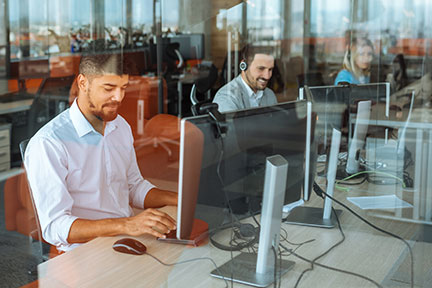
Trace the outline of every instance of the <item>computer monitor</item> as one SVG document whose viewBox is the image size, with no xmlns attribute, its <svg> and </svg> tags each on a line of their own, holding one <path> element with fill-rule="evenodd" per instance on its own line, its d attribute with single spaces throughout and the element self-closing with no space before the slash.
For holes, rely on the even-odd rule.
<svg viewBox="0 0 432 288">
<path fill-rule="evenodd" d="M 330 126 L 339 130 L 347 125 L 346 119 L 341 118 L 341 113 L 345 112 L 349 105 L 351 106 L 355 105 L 355 111 L 357 102 L 371 100 L 373 104 L 380 103 L 385 103 L 384 117 L 388 118 L 390 113 L 390 108 L 391 104 L 390 99 L 390 83 L 383 82 L 381 83 L 353 84 L 349 85 L 315 86 L 314 87 L 308 86 L 299 89 L 299 100 L 306 99 L 315 103 L 314 109 L 318 114 L 319 120 L 317 123 L 317 128 L 323 127 L 324 120 L 326 125 L 324 127 L 328 130 Z M 310 99 L 308 99 L 305 91 L 308 87 L 310 91 Z"/>
<path fill-rule="evenodd" d="M 185 118 L 181 121 L 187 121 L 199 128 L 203 134 L 204 144 L 197 202 L 196 216 L 209 224 L 209 229 L 217 228 L 231 221 L 230 209 L 238 218 L 261 212 L 261 205 L 264 185 L 265 163 L 267 157 L 278 154 L 285 158 L 289 164 L 289 168 L 284 199 L 285 204 L 291 203 L 301 199 L 303 195 L 305 186 L 305 163 L 308 105 L 307 101 L 296 101 L 278 104 L 272 106 L 255 108 L 225 113 L 225 121 L 218 124 L 225 128 L 225 132 L 221 136 L 213 119 L 207 115 Z M 315 163 L 315 158 L 309 160 Z"/>
<path fill-rule="evenodd" d="M 324 154 L 328 151 L 332 129 L 335 129 L 347 132 L 347 140 L 342 142 L 341 152 L 348 151 L 347 162 L 347 166 L 338 168 L 337 178 L 344 178 L 350 175 L 358 172 L 358 151 L 363 147 L 368 129 L 368 125 L 356 125 L 354 120 L 358 117 L 357 113 L 359 104 L 369 101 L 370 104 L 368 109 L 362 109 L 362 115 L 359 117 L 364 120 L 366 110 L 367 110 L 367 120 L 372 121 L 381 117 L 388 118 L 390 110 L 390 96 L 389 83 L 369 83 L 371 84 L 348 85 L 306 87 L 299 89 L 299 99 L 308 98 L 313 104 L 313 110 L 318 114 L 318 120 L 316 125 L 319 149 L 319 154 Z M 375 103 L 385 104 L 384 116 L 370 114 L 370 106 Z M 389 137 L 386 132 L 384 137 Z M 351 151 L 348 150 L 351 146 Z"/>
<path fill-rule="evenodd" d="M 169 233 L 166 238 L 158 238 L 158 240 L 181 244 L 187 244 L 197 246 L 201 241 L 207 235 L 208 229 L 207 223 L 195 217 L 195 212 L 197 204 L 201 167 L 203 152 L 204 136 L 200 129 L 191 123 L 183 119 L 180 126 L 179 176 L 178 187 L 177 227 L 174 235 Z"/>
<path fill-rule="evenodd" d="M 198 59 L 199 60 L 204 59 L 205 53 L 204 34 L 180 34 L 176 35 L 170 36 L 169 35 L 170 43 L 179 43 L 179 51 L 182 56 L 184 60 Z"/>
<path fill-rule="evenodd" d="M 299 206 L 292 210 L 285 219 L 285 223 L 290 224 L 310 226 L 324 228 L 331 228 L 335 227 L 337 221 L 336 215 L 341 214 L 341 210 L 333 210 L 331 198 L 333 195 L 334 188 L 337 170 L 337 166 L 341 135 L 341 133 L 336 129 L 332 129 L 331 134 L 331 142 L 328 160 L 327 187 L 326 192 L 331 197 L 325 197 L 323 208 L 307 206 Z M 318 185 L 313 189 L 320 189 Z"/>
<path fill-rule="evenodd" d="M 360 149 L 362 149 L 366 141 L 366 136 L 370 119 L 371 101 L 370 100 L 366 101 L 362 101 L 358 102 L 356 120 L 354 125 L 353 136 L 350 142 L 348 150 L 347 161 L 345 171 L 348 176 L 359 172 L 360 158 L 359 160 Z"/>
<path fill-rule="evenodd" d="M 280 277 L 291 269 L 295 263 L 291 261 L 283 259 L 277 259 L 277 255 L 275 251 L 279 248 L 279 242 L 282 218 L 283 202 L 285 191 L 286 178 L 289 172 L 289 164 L 281 155 L 275 155 L 267 158 L 263 196 L 263 202 L 260 221 L 259 244 L 257 253 L 242 252 L 224 264 L 212 271 L 210 275 L 214 277 L 258 287 L 266 287 L 275 282 L 278 277 Z"/>
<path fill-rule="evenodd" d="M 305 86 L 299 89 L 299 99 L 306 99 L 312 103 L 312 109 L 317 115 L 316 130 L 317 144 L 319 147 L 319 154 L 325 154 L 330 146 L 332 131 L 332 129 L 342 130 L 343 127 L 347 127 L 348 125 L 346 120 L 347 116 L 349 100 L 349 86 L 320 86 L 310 87 L 305 85 Z"/>
<path fill-rule="evenodd" d="M 348 86 L 349 88 L 349 94 L 350 104 L 352 104 L 361 101 L 365 101 L 370 100 L 374 103 L 385 103 L 385 117 L 388 118 L 390 113 L 390 83 L 386 82 L 381 83 L 374 83 L 360 84 Z"/>
<path fill-rule="evenodd" d="M 229 206 L 235 214 L 239 212 L 247 215 L 260 212 L 264 186 L 265 166 L 268 157 L 278 154 L 287 160 L 290 168 L 283 193 L 283 203 L 290 203 L 301 199 L 303 192 L 309 196 L 310 190 L 305 191 L 304 187 L 312 187 L 316 165 L 305 165 L 305 158 L 312 163 L 316 162 L 315 154 L 305 157 L 306 151 L 314 151 L 308 145 L 314 142 L 313 129 L 315 121 L 310 113 L 311 105 L 305 101 L 295 101 L 264 107 L 248 109 L 224 114 L 226 120 L 218 124 L 208 115 L 183 118 L 181 124 L 179 170 L 177 227 L 176 234 L 161 240 L 184 244 L 198 245 L 210 231 L 216 230 L 229 223 L 233 219 Z M 309 177 L 305 177 L 305 166 L 309 166 L 308 171 Z M 224 129 L 219 130 L 217 125 L 222 125 Z M 236 219 L 242 216 L 236 215 Z M 311 135 L 307 136 L 308 131 Z"/>
</svg>

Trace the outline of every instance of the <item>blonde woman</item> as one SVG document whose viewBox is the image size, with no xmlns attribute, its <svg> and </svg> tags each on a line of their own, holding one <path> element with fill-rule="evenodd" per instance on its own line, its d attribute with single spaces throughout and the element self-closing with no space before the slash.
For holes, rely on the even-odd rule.
<svg viewBox="0 0 432 288">
<path fill-rule="evenodd" d="M 343 64 L 343 68 L 338 74 L 335 80 L 335 86 L 343 82 L 353 84 L 361 84 L 370 82 L 370 70 L 371 64 L 373 57 L 374 50 L 372 42 L 366 38 L 359 38 L 352 41 L 351 49 L 348 49 L 345 55 Z"/>
</svg>

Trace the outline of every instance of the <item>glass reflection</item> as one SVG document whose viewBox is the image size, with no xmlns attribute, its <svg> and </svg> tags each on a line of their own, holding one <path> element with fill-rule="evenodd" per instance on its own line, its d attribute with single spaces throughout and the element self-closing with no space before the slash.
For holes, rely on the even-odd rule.
<svg viewBox="0 0 432 288">
<path fill-rule="evenodd" d="M 398 231 L 400 222 L 408 239 L 420 239 L 424 229 L 421 225 L 432 221 L 429 173 L 431 162 L 430 114 L 432 91 L 432 17 L 432 2 L 424 0 L 365 1 L 319 0 L 304 1 L 262 0 L 234 1 L 124 0 L 106 1 L 64 0 L 0 0 L 0 67 L 0 132 L 9 131 L 10 143 L 4 146 L 10 158 L 0 163 L 6 172 L 0 172 L 5 186 L 3 207 L 9 211 L 11 207 L 9 182 L 14 181 L 8 172 L 19 173 L 21 162 L 17 146 L 20 140 L 31 137 L 39 127 L 69 107 L 76 97 L 77 87 L 73 80 L 79 72 L 80 57 L 86 53 L 114 53 L 131 60 L 134 70 L 120 114 L 129 122 L 135 139 L 136 154 L 143 176 L 176 183 L 178 177 L 179 139 L 178 121 L 184 117 L 200 114 L 201 107 L 211 104 L 222 88 L 241 74 L 242 51 L 248 44 L 272 51 L 274 69 L 265 86 L 273 91 L 277 103 L 296 100 L 305 85 L 309 86 L 319 106 L 316 136 L 323 142 L 319 149 L 319 176 L 325 176 L 329 123 L 337 122 L 342 131 L 343 145 L 339 161 L 345 163 L 356 119 L 358 101 L 349 102 L 350 96 L 362 101 L 366 94 L 372 100 L 365 143 L 357 152 L 362 168 L 356 180 L 339 180 L 337 194 L 344 198 L 353 197 L 394 195 L 410 204 L 413 208 L 378 209 L 364 213 Z M 8 215 L 2 236 L 8 241 L 22 235 L 26 246 L 33 247 L 35 242 L 28 243 L 28 233 L 13 232 Z M 340 79 L 340 73 L 346 69 L 353 77 Z M 26 265 L 21 265 L 16 274 L 28 273 Z M 336 97 L 345 104 L 336 107 L 331 98 Z M 24 258 L 23 263 L 33 265 L 34 259 Z M 32 280 L 24 277 L 24 281 L 10 284 L 22 285 Z M 364 92 L 367 88 L 375 85 L 381 88 Z M 2 109 L 16 104 L 17 110 Z M 27 258 L 35 252 L 27 247 Z M 360 45 L 357 38 L 362 38 L 367 45 Z M 418 270 L 419 279 L 426 278 Z"/>
</svg>

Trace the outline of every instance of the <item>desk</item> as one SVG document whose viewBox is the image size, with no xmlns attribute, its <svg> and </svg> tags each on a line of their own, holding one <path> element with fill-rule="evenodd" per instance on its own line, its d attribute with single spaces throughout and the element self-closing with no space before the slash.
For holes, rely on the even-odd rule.
<svg viewBox="0 0 432 288">
<path fill-rule="evenodd" d="M 26 100 L 21 100 L 8 102 L 0 103 L 0 115 L 8 114 L 18 112 L 25 111 L 29 110 L 33 102 L 33 99 L 24 99 Z"/>
<path fill-rule="evenodd" d="M 117 253 L 110 246 L 122 236 L 97 238 L 71 251 L 38 265 L 39 287 L 192 287 L 225 287 L 224 281 L 211 277 L 210 273 L 214 268 L 211 262 L 205 260 L 169 267 L 163 266 L 147 255 L 136 256 Z M 395 271 L 401 271 L 399 265 L 405 260 L 407 253 L 406 246 L 400 241 L 373 231 L 344 211 L 341 220 L 346 237 L 346 241 L 318 262 L 323 264 L 362 274 L 387 287 L 394 287 L 389 281 Z M 167 263 L 202 257 L 211 257 L 219 266 L 230 259 L 230 252 L 218 250 L 208 243 L 196 248 L 160 242 L 149 236 L 135 237 L 146 244 L 148 252 Z M 326 250 L 341 238 L 339 229 L 325 229 L 283 224 L 282 228 L 287 231 L 289 241 L 298 243 L 311 239 L 316 239 L 311 243 L 304 245 L 295 252 L 311 260 Z M 371 283 L 356 277 L 317 267 L 303 278 L 299 287 L 376 287 Z M 290 256 L 285 258 L 296 262 L 295 267 L 283 277 L 281 287 L 292 287 L 303 270 L 308 268 L 309 264 L 294 257 Z M 431 254 L 432 248 L 429 243 L 424 243 L 419 255 Z M 175 207 L 164 210 L 174 216 Z M 399 273 L 409 276 L 406 269 Z M 234 287 L 249 287 L 239 284 L 234 284 Z M 295 247 L 284 242 L 285 246 Z M 234 252 L 234 257 L 239 252 Z"/>
</svg>

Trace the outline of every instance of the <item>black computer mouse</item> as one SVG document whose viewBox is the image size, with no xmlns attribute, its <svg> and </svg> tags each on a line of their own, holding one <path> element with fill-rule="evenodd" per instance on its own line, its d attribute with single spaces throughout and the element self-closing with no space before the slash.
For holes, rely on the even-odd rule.
<svg viewBox="0 0 432 288">
<path fill-rule="evenodd" d="M 144 244 L 137 240 L 132 238 L 123 238 L 118 240 L 113 244 L 112 248 L 116 251 L 123 253 L 135 255 L 142 255 L 146 253 L 147 248 Z"/>
</svg>

